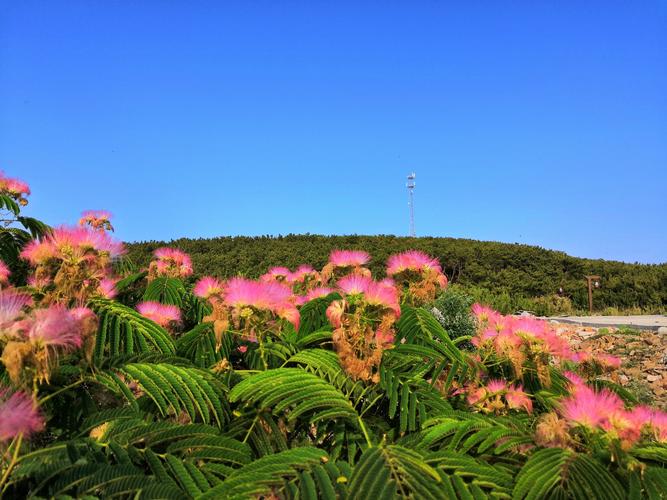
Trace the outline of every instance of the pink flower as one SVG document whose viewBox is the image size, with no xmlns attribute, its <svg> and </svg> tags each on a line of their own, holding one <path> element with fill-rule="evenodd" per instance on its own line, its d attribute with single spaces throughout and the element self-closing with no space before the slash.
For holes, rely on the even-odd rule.
<svg viewBox="0 0 667 500">
<path fill-rule="evenodd" d="M 621 358 L 612 355 L 606 354 L 598 354 L 597 359 L 598 363 L 605 367 L 613 369 L 617 369 L 621 367 L 622 362 Z"/>
<path fill-rule="evenodd" d="M 365 299 L 368 304 L 377 306 L 386 307 L 392 309 L 396 315 L 396 317 L 399 317 L 401 313 L 398 290 L 393 286 L 382 283 L 374 282 L 370 282 L 364 292 Z"/>
<path fill-rule="evenodd" d="M 285 285 L 275 282 L 264 282 L 254 281 L 243 278 L 233 278 L 226 284 L 224 301 L 228 306 L 235 307 L 242 307 L 246 306 L 269 310 L 276 313 L 292 304 L 292 292 L 290 288 Z"/>
<path fill-rule="evenodd" d="M 138 303 L 136 308 L 140 314 L 156 323 L 164 328 L 166 328 L 174 323 L 180 323 L 181 319 L 181 312 L 178 306 L 162 304 L 158 302 L 148 301 Z"/>
<path fill-rule="evenodd" d="M 273 267 L 268 270 L 268 272 L 261 276 L 260 280 L 265 282 L 274 281 L 279 281 L 292 282 L 292 274 L 290 270 L 286 267 L 279 266 L 277 267 Z"/>
<path fill-rule="evenodd" d="M 511 385 L 505 394 L 505 399 L 509 408 L 512 409 L 517 409 L 524 408 L 528 413 L 532 413 L 532 402 L 528 394 L 523 390 L 523 386 L 520 384 L 516 385 Z"/>
<path fill-rule="evenodd" d="M 80 322 L 68 309 L 61 305 L 53 305 L 46 309 L 38 309 L 33 312 L 33 320 L 30 328 L 27 334 L 29 340 L 34 343 L 45 346 L 61 347 L 65 349 L 80 347 L 82 342 Z"/>
<path fill-rule="evenodd" d="M 0 327 L 6 327 L 16 320 L 21 313 L 24 307 L 32 304 L 32 299 L 29 295 L 17 292 L 12 289 L 8 289 L 0 291 Z"/>
<path fill-rule="evenodd" d="M 318 298 L 325 297 L 335 291 L 334 289 L 326 287 L 317 287 L 309 291 L 305 296 L 297 297 L 296 302 L 297 305 L 302 305 L 310 301 Z"/>
<path fill-rule="evenodd" d="M 508 384 L 503 380 L 495 379 L 488 382 L 485 387 L 488 392 L 492 394 L 506 390 Z"/>
<path fill-rule="evenodd" d="M 8 284 L 9 277 L 11 273 L 8 267 L 4 262 L 0 261 L 0 284 Z"/>
<path fill-rule="evenodd" d="M 336 300 L 331 303 L 328 307 L 326 311 L 326 315 L 329 321 L 334 328 L 340 328 L 342 325 L 342 317 L 344 313 L 345 309 L 345 304 L 343 300 Z"/>
<path fill-rule="evenodd" d="M 373 283 L 372 279 L 366 276 L 350 275 L 340 279 L 338 282 L 339 289 L 348 295 L 353 295 L 365 293 Z"/>
<path fill-rule="evenodd" d="M 207 276 L 200 279 L 195 285 L 193 289 L 193 292 L 196 296 L 207 299 L 214 295 L 219 295 L 223 293 L 224 289 L 224 284 L 220 281 L 215 278 L 210 276 Z"/>
<path fill-rule="evenodd" d="M 162 247 L 155 250 L 153 254 L 157 261 L 153 264 L 157 269 L 157 274 L 162 275 L 169 274 L 172 270 L 180 277 L 186 277 L 191 275 L 193 270 L 190 256 L 186 253 L 177 249 L 166 247 Z"/>
<path fill-rule="evenodd" d="M 292 324 L 297 331 L 300 324 L 300 314 L 297 308 L 293 305 L 289 304 L 286 304 L 276 309 L 276 313 L 279 317 L 286 320 Z"/>
<path fill-rule="evenodd" d="M 442 268 L 437 260 L 420 251 L 411 250 L 390 256 L 387 262 L 387 275 L 392 276 L 406 270 L 421 272 L 426 271 L 432 271 L 438 274 L 442 274 Z"/>
<path fill-rule="evenodd" d="M 105 254 L 112 258 L 122 255 L 125 251 L 123 243 L 113 240 L 106 232 L 94 230 L 88 227 L 77 227 L 73 228 L 61 227 L 53 230 L 51 234 L 40 241 L 34 241 L 27 245 L 21 253 L 22 257 L 34 265 L 39 265 L 51 259 L 64 259 L 72 257 L 82 258 L 90 251 L 95 251 L 101 254 Z"/>
<path fill-rule="evenodd" d="M 44 419 L 40 414 L 38 408 L 30 396 L 23 392 L 16 392 L 10 395 L 8 389 L 0 389 L 0 441 L 8 441 L 21 434 L 28 438 L 32 433 L 40 431 L 44 428 Z"/>
<path fill-rule="evenodd" d="M 27 183 L 15 178 L 10 178 L 0 171 L 0 190 L 8 194 L 12 197 L 16 199 L 22 204 L 28 203 L 25 199 L 31 192 Z"/>
<path fill-rule="evenodd" d="M 291 282 L 303 282 L 306 278 L 311 277 L 317 277 L 317 272 L 310 266 L 305 264 L 301 264 L 295 272 L 291 273 Z"/>
<path fill-rule="evenodd" d="M 118 293 L 115 287 L 117 282 L 117 280 L 109 278 L 105 278 L 100 281 L 98 287 L 98 291 L 101 296 L 105 298 L 110 299 L 114 298 Z"/>
<path fill-rule="evenodd" d="M 346 250 L 335 250 L 331 252 L 328 262 L 336 267 L 341 267 L 362 266 L 370 261 L 370 255 L 364 251 Z"/>
<path fill-rule="evenodd" d="M 376 338 L 376 342 L 382 345 L 389 345 L 393 344 L 395 340 L 395 336 L 392 330 L 382 330 L 378 329 L 375 336 Z"/>
<path fill-rule="evenodd" d="M 587 387 L 578 386 L 574 394 L 561 402 L 561 413 L 569 421 L 591 428 L 600 426 L 606 422 L 613 413 L 624 409 L 623 404 L 619 397 L 615 394 L 607 390 L 596 392 Z"/>
</svg>

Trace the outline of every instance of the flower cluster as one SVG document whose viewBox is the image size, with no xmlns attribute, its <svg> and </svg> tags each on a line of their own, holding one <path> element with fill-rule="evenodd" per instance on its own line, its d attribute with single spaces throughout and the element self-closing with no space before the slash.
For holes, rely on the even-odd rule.
<svg viewBox="0 0 667 500">
<path fill-rule="evenodd" d="M 145 301 L 137 304 L 136 309 L 140 314 L 156 323 L 166 329 L 172 331 L 181 323 L 181 311 L 176 305 L 167 305 L 152 301 Z"/>
<path fill-rule="evenodd" d="M 0 261 L 0 286 L 8 285 L 9 281 L 9 277 L 11 273 L 9 268 L 4 262 Z"/>
<path fill-rule="evenodd" d="M 86 308 L 68 309 L 60 304 L 53 304 L 46 308 L 37 308 L 27 313 L 26 307 L 32 304 L 32 299 L 28 296 L 10 289 L 0 291 L 0 341 L 4 346 L 0 360 L 4 364 L 9 377 L 17 385 L 23 384 L 28 385 L 31 381 L 48 382 L 52 371 L 57 364 L 59 355 L 83 346 L 86 357 L 90 359 L 94 345 L 94 337 L 97 330 L 97 319 L 93 312 Z"/>
<path fill-rule="evenodd" d="M 465 391 L 468 403 L 480 411 L 487 413 L 492 413 L 496 414 L 505 413 L 509 410 L 515 410 L 522 409 L 529 413 L 532 413 L 532 402 L 529 395 L 524 390 L 522 384 L 509 384 L 507 381 L 497 379 L 490 380 L 484 385 L 470 385 Z"/>
<path fill-rule="evenodd" d="M 590 387 L 577 374 L 567 373 L 570 382 L 570 395 L 561 400 L 557 411 L 545 415 L 541 418 L 536 430 L 536 442 L 542 446 L 577 447 L 577 430 L 582 428 L 590 432 L 599 433 L 610 439 L 619 441 L 623 450 L 627 450 L 643 438 L 667 444 L 667 413 L 643 406 L 637 406 L 628 410 L 621 399 L 614 393 L 606 389 L 596 391 Z"/>
<path fill-rule="evenodd" d="M 11 393 L 9 389 L 5 388 L 0 388 L 0 443 L 8 441 L 20 435 L 27 437 L 36 432 L 41 431 L 44 427 L 44 420 L 31 396 L 22 391 Z"/>
<path fill-rule="evenodd" d="M 472 310 L 477 319 L 477 332 L 471 341 L 478 349 L 482 357 L 494 356 L 500 360 L 509 362 L 517 379 L 522 378 L 526 370 L 534 371 L 542 384 L 547 387 L 551 385 L 549 368 L 553 362 L 574 361 L 574 355 L 567 342 L 554 331 L 547 322 L 530 317 L 521 317 L 505 316 L 484 306 L 475 303 Z"/>
<path fill-rule="evenodd" d="M 7 177 L 4 173 L 0 171 L 0 193 L 7 195 L 17 201 L 21 205 L 25 206 L 28 202 L 26 197 L 30 195 L 30 189 L 27 183 L 24 182 L 19 179 Z"/>
<path fill-rule="evenodd" d="M 280 326 L 276 320 L 283 319 L 288 321 L 298 329 L 300 317 L 299 312 L 295 305 L 292 291 L 288 286 L 275 281 L 255 281 L 242 278 L 234 278 L 225 283 L 220 282 L 213 277 L 205 277 L 198 281 L 194 288 L 195 295 L 207 299 L 213 307 L 213 312 L 204 319 L 213 322 L 216 336 L 219 340 L 224 332 L 231 329 L 240 334 L 244 338 L 251 341 L 261 340 L 269 331 L 280 332 Z"/>
<path fill-rule="evenodd" d="M 418 306 L 433 301 L 438 290 L 443 289 L 447 286 L 447 280 L 438 261 L 422 252 L 416 251 L 408 251 L 390 256 L 387 262 L 387 276 L 393 279 L 402 291 L 402 301 L 413 306 Z"/>
<path fill-rule="evenodd" d="M 178 278 L 184 278 L 192 275 L 193 271 L 190 256 L 186 253 L 174 248 L 163 247 L 156 249 L 153 253 L 155 259 L 150 263 L 148 271 L 148 277 L 149 281 L 159 277 Z"/>
<path fill-rule="evenodd" d="M 112 239 L 107 233 L 86 227 L 60 227 L 41 240 L 34 240 L 25 247 L 20 255 L 36 268 L 30 280 L 30 284 L 44 294 L 46 302 L 56 302 L 85 304 L 90 297 L 97 295 L 110 296 L 112 288 L 112 261 L 125 252 L 123 244 Z"/>
<path fill-rule="evenodd" d="M 110 221 L 112 217 L 111 213 L 103 210 L 89 210 L 83 212 L 81 217 L 79 220 L 79 225 L 83 226 L 87 225 L 96 230 L 103 231 L 107 230 L 112 231 L 114 230 Z"/>
<path fill-rule="evenodd" d="M 322 283 L 334 284 L 340 278 L 350 274 L 369 277 L 371 276 L 370 270 L 364 267 L 370 260 L 370 255 L 364 251 L 346 250 L 335 250 L 330 253 L 328 262 L 323 268 L 321 274 Z"/>
<path fill-rule="evenodd" d="M 342 365 L 346 372 L 355 380 L 368 380 L 379 383 L 379 374 L 378 370 L 384 350 L 392 347 L 394 340 L 394 324 L 401 314 L 398 292 L 391 284 L 373 281 L 370 277 L 360 274 L 352 274 L 338 280 L 337 290 L 344 298 L 332 302 L 327 309 L 326 314 L 334 329 L 332 339 Z"/>
<path fill-rule="evenodd" d="M 269 282 L 276 282 L 285 284 L 291 287 L 294 295 L 300 297 L 297 301 L 304 303 L 306 295 L 313 289 L 317 287 L 321 282 L 321 274 L 308 265 L 304 264 L 298 267 L 294 272 L 285 267 L 280 266 L 271 268 L 265 274 L 260 277 L 260 281 Z"/>
</svg>

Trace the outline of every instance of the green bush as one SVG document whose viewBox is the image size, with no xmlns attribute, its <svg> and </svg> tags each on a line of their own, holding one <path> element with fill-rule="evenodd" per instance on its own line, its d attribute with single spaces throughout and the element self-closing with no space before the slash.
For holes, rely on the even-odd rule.
<svg viewBox="0 0 667 500">
<path fill-rule="evenodd" d="M 452 339 L 467 336 L 472 336 L 475 332 L 475 324 L 470 309 L 474 301 L 471 296 L 462 291 L 460 287 L 453 285 L 444 291 L 434 302 L 432 311 L 440 323 L 444 328 Z"/>
</svg>

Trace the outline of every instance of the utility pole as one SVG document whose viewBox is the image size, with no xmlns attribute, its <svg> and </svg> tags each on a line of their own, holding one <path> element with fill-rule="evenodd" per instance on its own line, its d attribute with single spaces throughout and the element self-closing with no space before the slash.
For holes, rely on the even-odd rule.
<svg viewBox="0 0 667 500">
<path fill-rule="evenodd" d="M 595 275 L 588 275 L 584 277 L 587 279 L 588 289 L 589 311 L 592 315 L 593 309 L 593 304 L 592 291 L 593 287 L 598 289 L 600 285 L 599 281 L 602 277 Z"/>
<path fill-rule="evenodd" d="M 416 236 L 415 230 L 414 217 L 414 197 L 413 192 L 416 185 L 415 181 L 416 175 L 413 171 L 412 173 L 407 176 L 407 181 L 406 186 L 408 190 L 409 196 L 410 224 L 410 231 L 409 235 L 412 237 Z"/>
</svg>

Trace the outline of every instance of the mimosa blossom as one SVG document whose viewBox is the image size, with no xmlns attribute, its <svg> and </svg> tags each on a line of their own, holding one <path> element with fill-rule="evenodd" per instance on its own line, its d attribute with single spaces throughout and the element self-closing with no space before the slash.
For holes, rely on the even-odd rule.
<svg viewBox="0 0 667 500">
<path fill-rule="evenodd" d="M 190 276 L 193 272 L 191 259 L 188 254 L 178 249 L 166 247 L 157 248 L 153 253 L 155 259 L 150 263 L 148 272 L 150 280 L 160 277 L 179 278 L 184 278 Z"/>
<path fill-rule="evenodd" d="M 169 328 L 181 322 L 181 312 L 178 306 L 162 304 L 158 302 L 150 301 L 145 301 L 137 304 L 137 310 L 140 314 L 153 321 L 164 328 Z"/>
<path fill-rule="evenodd" d="M 10 393 L 9 389 L 4 388 L 0 388 L 0 442 L 5 442 L 10 440 L 21 434 L 27 438 L 33 433 L 41 431 L 44 427 L 44 420 L 32 398 L 24 392 L 18 392 Z"/>
<path fill-rule="evenodd" d="M 197 296 L 206 299 L 208 299 L 213 296 L 222 294 L 224 290 L 224 284 L 216 278 L 209 276 L 207 276 L 200 279 L 195 285 L 193 289 L 193 293 Z"/>
<path fill-rule="evenodd" d="M 363 266 L 370 261 L 370 255 L 364 251 L 348 250 L 335 250 L 331 252 L 328 263 L 323 268 L 321 274 L 321 278 L 324 283 L 328 283 L 348 274 L 370 277 L 372 272 Z"/>
<path fill-rule="evenodd" d="M 433 300 L 438 290 L 447 286 L 447 280 L 438 261 L 424 253 L 412 250 L 390 256 L 387 262 L 387 275 L 396 282 L 402 294 L 402 301 L 414 306 L 422 305 Z"/>
<path fill-rule="evenodd" d="M 31 192 L 28 184 L 20 180 L 21 179 L 7 177 L 4 173 L 0 171 L 0 192 L 6 193 L 21 205 L 27 205 L 27 196 L 29 196 Z"/>
<path fill-rule="evenodd" d="M 9 281 L 10 271 L 8 267 L 4 262 L 0 261 L 0 285 L 4 285 L 8 284 Z"/>
</svg>

